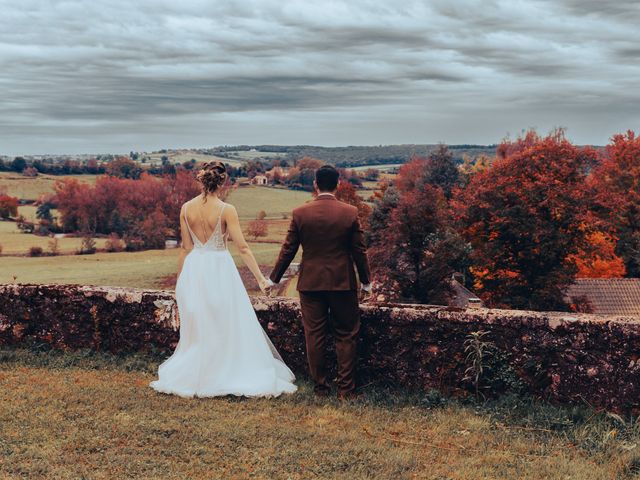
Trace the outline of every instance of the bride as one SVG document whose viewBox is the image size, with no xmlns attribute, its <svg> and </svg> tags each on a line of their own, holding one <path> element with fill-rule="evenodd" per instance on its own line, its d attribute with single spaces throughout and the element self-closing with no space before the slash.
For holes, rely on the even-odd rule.
<svg viewBox="0 0 640 480">
<path fill-rule="evenodd" d="M 232 205 L 224 203 L 218 196 L 219 189 L 224 185 L 227 176 L 224 164 L 218 161 L 209 163 L 197 174 L 204 193 L 182 205 L 180 217 L 182 245 L 176 289 L 176 297 L 180 319 L 180 340 L 173 355 L 160 365 L 157 379 L 149 385 L 157 391 L 187 397 L 206 397 L 230 395 L 254 397 L 271 397 L 296 391 L 295 377 L 284 363 L 259 323 L 237 269 L 227 247 L 227 237 L 231 238 L 239 250 L 243 260 L 258 281 L 262 291 L 269 287 L 269 282 L 262 274 L 241 230 L 236 210 Z"/>
</svg>

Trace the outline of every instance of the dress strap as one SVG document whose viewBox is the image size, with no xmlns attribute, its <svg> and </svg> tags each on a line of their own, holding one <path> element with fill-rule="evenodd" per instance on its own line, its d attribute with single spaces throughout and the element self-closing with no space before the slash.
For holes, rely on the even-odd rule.
<svg viewBox="0 0 640 480">
<path fill-rule="evenodd" d="M 197 242 L 201 243 L 200 240 L 196 237 L 191 228 L 188 221 L 187 209 L 187 205 L 185 202 L 184 209 L 184 217 L 186 225 L 193 242 Z"/>
<path fill-rule="evenodd" d="M 216 228 L 220 227 L 221 229 L 221 221 L 224 209 L 225 209 L 226 205 L 227 204 L 223 202 L 222 205 L 218 218 Z"/>
</svg>

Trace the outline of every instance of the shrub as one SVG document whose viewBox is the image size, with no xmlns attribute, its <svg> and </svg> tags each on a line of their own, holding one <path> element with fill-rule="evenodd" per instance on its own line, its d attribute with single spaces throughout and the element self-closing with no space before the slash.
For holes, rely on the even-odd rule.
<svg viewBox="0 0 640 480">
<path fill-rule="evenodd" d="M 268 226 L 266 221 L 262 219 L 257 219 L 250 222 L 248 226 L 247 232 L 248 236 L 252 236 L 255 241 L 259 237 L 266 237 L 268 234 Z"/>
<path fill-rule="evenodd" d="M 92 254 L 96 252 L 96 244 L 94 239 L 88 234 L 83 237 L 80 249 L 77 253 L 82 255 L 83 254 Z"/>
<path fill-rule="evenodd" d="M 267 215 L 265 211 L 263 210 L 261 210 L 257 215 L 256 219 L 257 218 L 259 220 L 263 220 L 265 219 Z"/>
<path fill-rule="evenodd" d="M 119 237 L 116 233 L 112 233 L 109 237 L 105 244 L 105 248 L 107 252 L 120 252 L 125 249 L 125 245 L 123 241 Z"/>
<path fill-rule="evenodd" d="M 50 255 L 55 256 L 59 255 L 60 253 L 59 242 L 57 238 L 54 237 L 49 240 L 48 244 L 49 250 Z"/>
<path fill-rule="evenodd" d="M 41 247 L 37 246 L 32 246 L 29 250 L 29 256 L 33 257 L 37 257 L 42 256 L 43 252 L 43 250 Z"/>
<path fill-rule="evenodd" d="M 33 222 L 27 221 L 23 215 L 19 215 L 17 219 L 17 225 L 18 229 L 22 231 L 24 233 L 33 233 L 35 228 L 35 226 Z"/>
</svg>

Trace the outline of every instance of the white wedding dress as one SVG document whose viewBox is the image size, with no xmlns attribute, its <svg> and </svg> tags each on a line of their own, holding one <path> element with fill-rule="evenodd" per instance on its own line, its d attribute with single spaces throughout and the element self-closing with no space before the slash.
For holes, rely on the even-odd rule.
<svg viewBox="0 0 640 480">
<path fill-rule="evenodd" d="M 180 319 L 180 340 L 173 355 L 160 365 L 157 379 L 149 385 L 157 391 L 187 397 L 208 397 L 230 395 L 253 397 L 272 397 L 296 391 L 293 374 L 283 361 L 259 323 L 238 271 L 226 245 L 226 234 L 222 233 L 221 220 L 224 203 L 213 232 L 205 243 L 200 242 L 186 221 L 194 247 L 186 258 L 176 286 L 176 297 Z"/>
</svg>

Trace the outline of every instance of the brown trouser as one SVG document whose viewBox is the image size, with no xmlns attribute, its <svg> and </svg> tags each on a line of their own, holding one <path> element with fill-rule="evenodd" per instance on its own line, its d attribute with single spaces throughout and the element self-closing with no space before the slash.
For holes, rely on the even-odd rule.
<svg viewBox="0 0 640 480">
<path fill-rule="evenodd" d="M 317 389 L 328 389 L 329 385 L 327 378 L 325 361 L 326 342 L 328 330 L 332 329 L 335 338 L 337 362 L 337 386 L 340 394 L 355 392 L 355 374 L 357 358 L 357 343 L 360 326 L 360 315 L 357 291 L 351 291 L 315 291 L 299 292 L 300 297 L 307 352 L 310 374 L 315 383 Z"/>
</svg>

